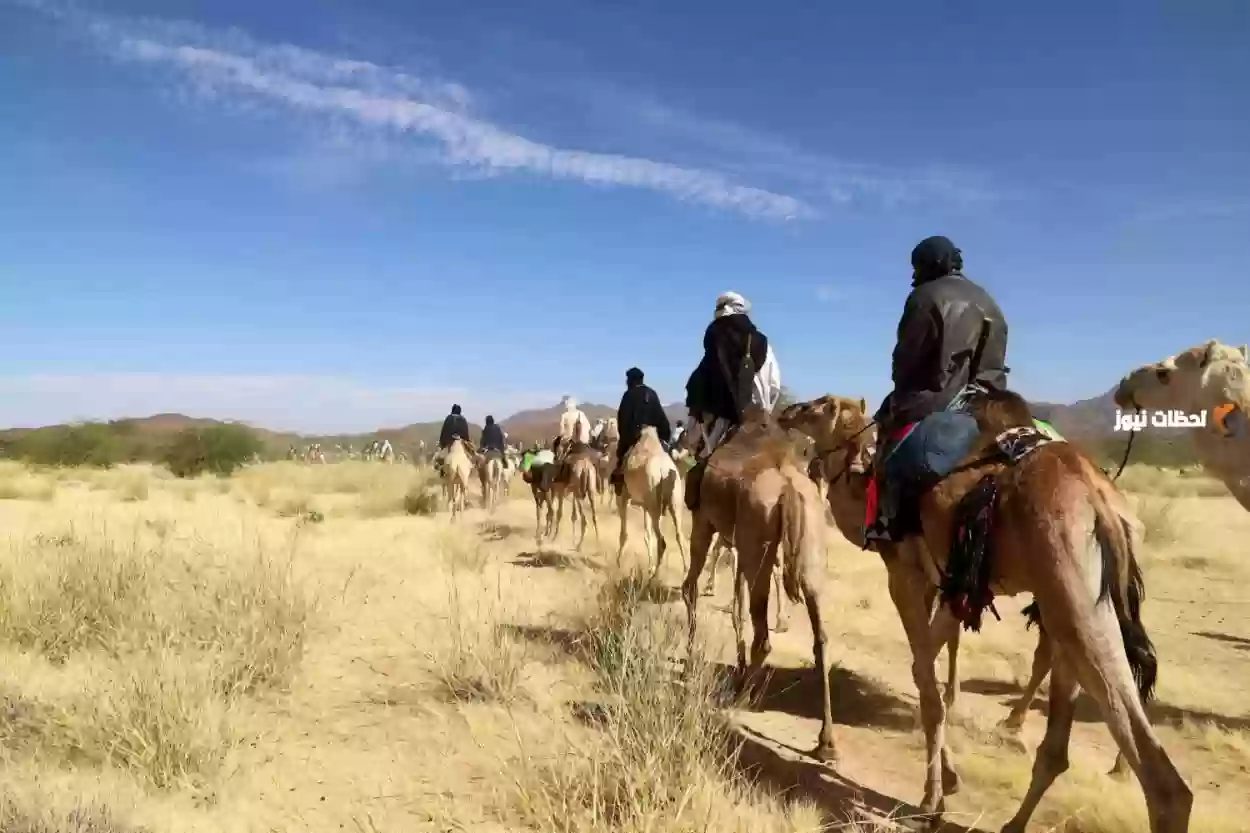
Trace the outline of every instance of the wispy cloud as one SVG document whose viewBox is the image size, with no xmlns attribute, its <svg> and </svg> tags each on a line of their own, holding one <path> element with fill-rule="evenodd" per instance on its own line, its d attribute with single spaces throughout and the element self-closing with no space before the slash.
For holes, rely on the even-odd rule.
<svg viewBox="0 0 1250 833">
<path fill-rule="evenodd" d="M 897 165 L 873 164 L 810 151 L 764 130 L 679 109 L 650 96 L 591 79 L 568 82 L 569 93 L 600 111 L 626 113 L 630 120 L 691 147 L 694 152 L 717 160 L 718 167 L 741 176 L 763 178 L 825 202 L 844 205 L 868 204 L 894 208 L 937 199 L 947 204 L 970 206 L 997 202 L 1009 196 L 1001 186 L 991 183 L 984 173 L 961 166 L 945 164 Z"/>
<path fill-rule="evenodd" d="M 82 34 L 115 58 L 172 70 L 203 95 L 224 99 L 241 98 L 259 101 L 341 125 L 344 120 L 367 132 L 413 137 L 433 142 L 440 150 L 439 159 L 443 164 L 496 174 L 523 173 L 595 185 L 636 187 L 664 193 L 676 198 L 767 219 L 789 219 L 814 216 L 814 208 L 805 201 L 786 194 L 741 184 L 725 173 L 620 154 L 563 148 L 533 140 L 472 114 L 473 95 L 456 82 L 419 77 L 364 61 L 335 56 L 291 45 L 262 43 L 237 30 L 216 31 L 188 22 L 132 18 L 95 14 L 49 0 L 8 0 L 50 16 Z"/>
<path fill-rule="evenodd" d="M 823 303 L 831 303 L 840 299 L 843 295 L 837 288 L 829 286 L 818 286 L 815 291 L 815 295 L 817 300 Z"/>
<path fill-rule="evenodd" d="M 462 405 L 466 414 L 476 422 L 489 412 L 501 419 L 523 408 L 548 407 L 558 402 L 562 392 L 520 391 L 479 391 L 376 384 L 366 380 L 337 376 L 305 375 L 188 375 L 151 373 L 36 375 L 0 377 L 0 393 L 13 406 L 5 409 L 8 425 L 27 427 L 85 420 L 112 419 L 175 412 L 197 417 L 237 420 L 269 429 L 319 433 L 361 432 L 442 418 L 454 402 Z"/>
</svg>

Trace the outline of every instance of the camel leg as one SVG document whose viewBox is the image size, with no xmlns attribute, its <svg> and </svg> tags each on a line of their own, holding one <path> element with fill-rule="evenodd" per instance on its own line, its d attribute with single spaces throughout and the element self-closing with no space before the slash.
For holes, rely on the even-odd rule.
<svg viewBox="0 0 1250 833">
<path fill-rule="evenodd" d="M 1034 654 L 1030 678 L 1021 697 L 1013 706 L 1008 716 L 1000 725 L 1009 730 L 1019 732 L 1022 728 L 1030 708 L 1041 685 L 1049 674 L 1051 669 L 1051 646 L 1045 632 L 1041 632 Z"/>
<path fill-rule="evenodd" d="M 697 623 L 698 579 L 705 563 L 715 532 L 712 525 L 702 520 L 696 515 L 691 529 L 690 548 L 691 559 L 687 574 L 682 586 L 682 595 L 687 608 L 688 628 L 688 648 L 687 669 L 693 656 Z"/>
<path fill-rule="evenodd" d="M 662 519 L 662 511 L 660 507 L 656 506 L 654 511 L 648 513 L 652 536 L 655 540 L 656 552 L 656 558 L 654 571 L 652 575 L 653 581 L 659 574 L 667 546 L 665 539 L 663 535 L 661 523 Z"/>
<path fill-rule="evenodd" d="M 588 498 L 587 502 L 589 506 L 591 519 L 592 520 L 596 543 L 598 543 L 600 539 L 600 535 L 597 517 L 597 510 L 593 493 Z"/>
<path fill-rule="evenodd" d="M 923 800 L 919 812 L 926 816 L 940 816 L 944 809 L 944 781 L 957 788 L 957 778 L 950 764 L 944 736 L 945 709 L 935 673 L 935 657 L 942 642 L 934 643 L 936 632 L 931 633 L 928 605 L 926 601 L 927 582 L 923 573 L 909 562 L 904 543 L 897 552 L 885 558 L 888 574 L 888 588 L 904 628 L 913 657 L 912 672 L 917 687 L 926 742 L 926 774 Z M 942 614 L 933 623 L 949 627 L 949 616 Z"/>
<path fill-rule="evenodd" d="M 1031 782 L 1023 802 L 1015 815 L 1002 829 L 1002 833 L 1023 833 L 1028 822 L 1037 805 L 1053 781 L 1069 767 L 1068 753 L 1071 730 L 1075 713 L 1075 702 L 1080 690 L 1076 677 L 1063 659 L 1055 655 L 1049 697 L 1049 710 L 1046 733 L 1037 753 L 1033 768 Z"/>
<path fill-rule="evenodd" d="M 678 501 L 670 499 L 668 503 L 667 511 L 672 521 L 675 532 L 675 539 L 678 550 L 682 560 L 683 569 L 688 568 L 687 559 L 683 543 Z M 680 479 L 678 483 L 680 488 Z"/>
<path fill-rule="evenodd" d="M 822 723 L 817 745 L 812 754 L 818 761 L 835 762 L 837 757 L 832 728 L 832 717 L 830 671 L 830 662 L 827 652 L 828 639 L 820 607 L 821 590 L 807 577 L 806 570 L 800 580 L 807 612 L 813 635 L 813 652 L 815 669 L 820 675 L 822 702 Z M 781 589 L 778 585 L 779 605 L 781 601 Z"/>
<path fill-rule="evenodd" d="M 587 532 L 587 522 L 585 508 L 581 497 L 573 496 L 572 515 L 572 523 L 578 530 L 578 535 L 575 547 L 575 552 L 580 552 Z M 580 520 L 580 526 L 577 524 Z"/>
<path fill-rule="evenodd" d="M 715 587 L 718 569 L 722 558 L 727 549 L 722 539 L 718 538 L 715 547 L 712 551 L 712 561 L 710 566 L 709 577 L 706 587 L 704 591 L 704 595 L 713 595 L 715 591 Z M 691 549 L 693 554 L 693 528 L 691 534 Z"/>
<path fill-rule="evenodd" d="M 627 521 L 627 505 L 628 497 L 623 489 L 621 494 L 617 499 L 617 509 L 620 522 L 619 543 L 617 562 L 618 569 L 621 565 L 624 551 L 628 540 Z"/>
<path fill-rule="evenodd" d="M 1159 742 L 1145 712 L 1127 658 L 1119 624 L 1110 600 L 1103 600 L 1087 613 L 1089 601 L 1076 598 L 1060 578 L 1054 579 L 1059 594 L 1043 603 L 1043 610 L 1054 612 L 1046 624 L 1052 644 L 1051 721 L 1055 719 L 1055 690 L 1059 687 L 1061 672 L 1073 668 L 1077 683 L 1097 702 L 1127 764 L 1135 771 L 1145 796 L 1152 833 L 1187 833 L 1194 795 Z M 1047 762 L 1054 774 L 1045 769 L 1039 776 L 1044 751 L 1039 748 L 1039 759 L 1034 772 L 1034 783 L 1016 815 L 1004 829 L 1004 833 L 1021 833 L 1052 779 L 1064 770 L 1058 765 L 1066 763 L 1066 755 Z"/>
<path fill-rule="evenodd" d="M 950 638 L 945 644 L 948 660 L 947 680 L 944 691 L 944 704 L 948 714 L 952 712 L 958 698 L 959 688 L 958 663 L 958 655 L 962 628 L 955 628 Z M 931 622 L 937 614 L 941 603 L 937 587 L 930 585 L 926 593 L 926 603 L 929 609 Z"/>
<path fill-rule="evenodd" d="M 776 550 L 778 542 L 774 542 L 772 547 L 774 554 L 772 559 L 774 565 L 771 571 L 771 577 L 773 584 L 773 589 L 777 602 L 774 632 L 781 633 L 788 631 L 787 600 L 782 588 L 782 578 L 780 561 L 776 557 Z"/>
<path fill-rule="evenodd" d="M 543 501 L 537 497 L 535 499 L 535 507 L 536 529 L 535 535 L 536 547 L 541 547 L 543 528 L 543 519 L 542 515 Z"/>
<path fill-rule="evenodd" d="M 563 492 L 558 495 L 556 506 L 555 526 L 553 536 L 553 540 L 558 540 L 560 529 L 562 525 L 566 498 L 566 496 Z"/>
<path fill-rule="evenodd" d="M 947 681 L 944 692 L 944 705 L 948 714 L 952 712 L 957 702 L 959 691 L 959 674 L 958 657 L 962 628 L 956 627 L 946 644 L 948 663 Z"/>
<path fill-rule="evenodd" d="M 733 621 L 736 644 L 738 682 L 742 693 L 749 695 L 748 680 L 747 652 L 744 636 L 745 621 L 748 614 L 748 596 L 746 578 L 742 572 L 736 569 L 733 576 L 734 588 L 732 604 L 733 608 Z"/>
</svg>

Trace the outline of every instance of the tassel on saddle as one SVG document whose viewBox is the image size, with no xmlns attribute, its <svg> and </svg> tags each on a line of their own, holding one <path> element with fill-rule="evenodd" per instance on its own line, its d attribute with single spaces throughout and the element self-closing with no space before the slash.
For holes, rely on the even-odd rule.
<svg viewBox="0 0 1250 833">
<path fill-rule="evenodd" d="M 997 619 L 1001 619 L 993 604 L 993 594 L 991 589 L 992 565 L 991 543 L 998 485 L 995 475 L 986 475 L 961 500 L 956 510 L 955 527 L 947 570 L 940 590 L 942 603 L 947 604 L 966 630 L 980 631 L 983 611 L 988 607 Z"/>
</svg>

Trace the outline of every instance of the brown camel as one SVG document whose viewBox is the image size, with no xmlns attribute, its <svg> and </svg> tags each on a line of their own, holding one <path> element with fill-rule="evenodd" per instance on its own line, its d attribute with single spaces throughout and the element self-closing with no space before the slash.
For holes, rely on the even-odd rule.
<svg viewBox="0 0 1250 833">
<path fill-rule="evenodd" d="M 532 462 L 530 468 L 522 474 L 522 479 L 530 486 L 535 505 L 536 519 L 535 542 L 540 548 L 544 537 L 554 537 L 555 525 L 555 502 L 556 494 L 561 488 L 556 482 L 557 464 L 548 460 Z M 549 450 L 545 455 L 550 455 Z"/>
<path fill-rule="evenodd" d="M 1250 422 L 1250 367 L 1247 363 L 1247 346 L 1232 347 L 1211 339 L 1204 345 L 1191 348 L 1163 361 L 1137 368 L 1122 379 L 1115 393 L 1116 404 L 1121 408 L 1168 410 L 1179 409 L 1187 414 L 1206 413 L 1206 425 L 1189 430 L 1195 450 L 1205 469 L 1223 481 L 1244 509 L 1250 510 L 1250 432 L 1243 424 Z M 1240 413 L 1239 417 L 1226 416 L 1218 410 L 1230 404 Z M 1233 419 L 1240 419 L 1243 426 L 1240 431 L 1228 430 Z"/>
<path fill-rule="evenodd" d="M 1067 768 L 1067 750 L 1077 692 L 1083 688 L 1098 703 L 1123 756 L 1136 773 L 1145 793 L 1152 833 L 1187 832 L 1193 793 L 1159 742 L 1143 708 L 1156 680 L 1157 660 L 1139 617 L 1144 585 L 1135 552 L 1140 527 L 1125 498 L 1099 468 L 1066 442 L 1046 442 L 1017 453 L 1013 464 L 1004 450 L 1015 427 L 1027 439 L 1033 429 L 1027 403 L 1014 394 L 995 394 L 974 406 L 983 437 L 964 463 L 923 497 L 920 507 L 923 535 L 878 548 L 886 564 L 891 597 L 899 611 L 913 655 L 913 675 L 919 692 L 928 753 L 922 812 L 933 817 L 942 814 L 944 797 L 960 787 L 944 738 L 945 708 L 933 669 L 936 654 L 960 625 L 948 603 L 932 611 L 933 575 L 949 575 L 956 518 L 967 521 L 969 508 L 988 510 L 989 527 L 982 526 L 989 565 L 985 590 L 1004 595 L 1033 594 L 1051 645 L 1052 679 L 1047 731 L 1035 762 L 1032 783 L 1018 812 L 1003 829 L 1005 833 L 1021 833 L 1050 783 Z"/>
<path fill-rule="evenodd" d="M 782 586 L 791 603 L 805 603 L 813 634 L 813 652 L 822 692 L 822 723 L 814 755 L 823 761 L 836 758 L 833 735 L 827 635 L 819 608 L 826 571 L 824 514 L 814 483 L 807 477 L 794 452 L 793 438 L 773 424 L 770 417 L 756 408 L 744 425 L 712 453 L 700 483 L 700 498 L 691 533 L 691 563 L 681 591 L 688 611 L 689 639 L 688 656 L 694 655 L 697 624 L 698 584 L 714 535 L 736 547 L 734 618 L 739 667 L 745 687 L 752 688 L 771 649 L 767 617 L 771 574 L 780 553 L 782 568 Z M 743 625 L 748 597 L 753 633 L 750 668 L 747 664 Z"/>
<path fill-rule="evenodd" d="M 848 541 L 860 547 L 864 543 L 866 502 L 870 466 L 875 453 L 876 429 L 868 412 L 866 399 L 827 395 L 814 400 L 793 403 L 778 413 L 777 420 L 782 427 L 798 431 L 813 440 L 815 446 L 808 474 L 820 484 L 835 525 Z M 958 693 L 958 653 L 960 633 L 957 629 L 947 642 L 948 672 L 944 696 L 946 710 L 954 709 Z M 934 576 L 934 586 L 928 597 L 930 606 L 936 603 L 938 577 Z"/>
<path fill-rule="evenodd" d="M 557 474 L 557 485 L 554 491 L 558 506 L 556 516 L 554 537 L 558 537 L 563 515 L 565 499 L 570 493 L 573 499 L 572 522 L 575 526 L 580 518 L 581 525 L 575 549 L 580 551 L 587 532 L 587 509 L 593 523 L 596 539 L 598 541 L 599 531 L 595 501 L 599 490 L 597 463 L 595 455 L 587 453 L 588 447 L 582 446 L 571 451 Z"/>
</svg>

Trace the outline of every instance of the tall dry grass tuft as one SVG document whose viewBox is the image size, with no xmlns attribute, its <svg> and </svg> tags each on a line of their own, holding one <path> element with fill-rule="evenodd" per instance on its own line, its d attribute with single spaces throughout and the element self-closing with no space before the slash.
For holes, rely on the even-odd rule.
<svg viewBox="0 0 1250 833">
<path fill-rule="evenodd" d="M 651 593 L 642 572 L 607 581 L 590 611 L 583 616 L 576 651 L 596 677 L 597 701 L 577 708 L 596 729 L 570 741 L 568 754 L 540 757 L 523 754 L 510 772 L 517 812 L 530 829 L 574 833 L 607 830 L 656 833 L 695 830 L 823 830 L 819 813 L 806 805 L 785 805 L 752 789 L 733 768 L 731 734 L 717 711 L 732 702 L 727 679 L 712 666 L 696 658 L 688 663 L 683 680 L 678 681 L 676 658 L 684 647 L 684 626 L 664 608 L 647 602 Z"/>
<path fill-rule="evenodd" d="M 46 476 L 36 473 L 23 464 L 11 461 L 0 461 L 0 500 L 24 500 L 50 502 L 55 498 L 57 491 L 57 480 L 55 476 Z"/>
<path fill-rule="evenodd" d="M 434 647 L 424 653 L 428 669 L 436 681 L 437 694 L 453 702 L 489 702 L 510 705 L 524 700 L 523 671 L 527 659 L 526 646 L 509 633 L 503 616 L 501 599 L 468 598 L 454 572 L 448 584 L 447 625 Z"/>
<path fill-rule="evenodd" d="M 240 739 L 231 728 L 231 715 L 241 698 L 261 690 L 286 687 L 300 662 L 312 603 L 291 573 L 291 553 L 275 553 L 260 544 L 224 549 L 149 531 L 146 524 L 127 533 L 106 527 L 76 527 L 8 540 L 0 553 L 0 641 L 22 652 L 30 664 L 5 684 L 5 709 L 0 715 L 0 737 L 7 748 L 33 760 L 57 764 L 113 766 L 160 790 L 197 789 L 208 782 Z"/>
</svg>

